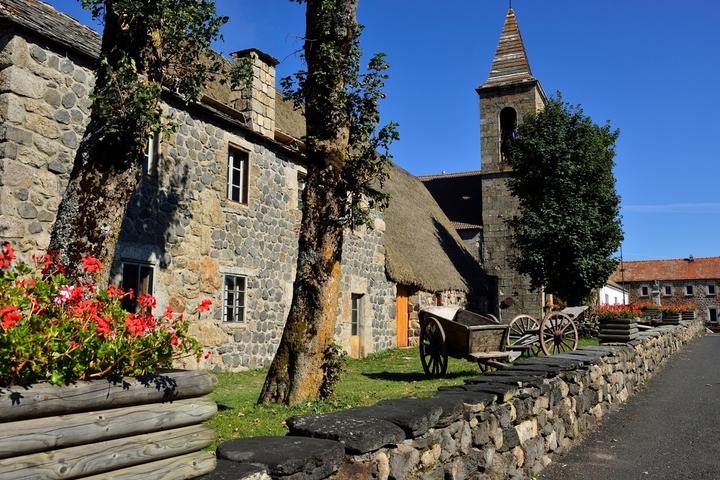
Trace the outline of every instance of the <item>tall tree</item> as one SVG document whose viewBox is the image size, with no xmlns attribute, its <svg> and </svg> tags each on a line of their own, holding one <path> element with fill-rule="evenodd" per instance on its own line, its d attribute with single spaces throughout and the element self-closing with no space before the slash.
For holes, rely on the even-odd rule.
<svg viewBox="0 0 720 480">
<path fill-rule="evenodd" d="M 228 19 L 216 16 L 214 0 L 80 0 L 84 8 L 90 10 L 94 18 L 102 20 L 104 27 L 89 124 L 76 154 L 67 189 L 61 202 L 51 236 L 49 250 L 58 252 L 70 275 L 77 275 L 81 256 L 92 255 L 104 262 L 106 276 L 113 256 L 124 216 L 133 193 L 141 180 L 142 163 L 150 134 L 160 135 L 173 127 L 162 119 L 161 97 L 164 86 L 188 101 L 197 99 L 208 74 L 219 65 L 209 50 L 211 42 L 219 36 L 219 28 Z"/>
<path fill-rule="evenodd" d="M 286 92 L 306 113 L 307 176 L 303 199 L 304 207 L 301 224 L 297 270 L 291 307 L 279 347 L 271 365 L 258 402 L 294 404 L 319 397 L 325 376 L 324 360 L 334 337 L 339 292 L 343 234 L 345 228 L 369 223 L 371 209 L 385 206 L 387 198 L 374 188 L 385 179 L 390 161 L 388 146 L 397 137 L 395 123 L 377 128 L 379 120 L 378 102 L 383 96 L 386 65 L 382 53 L 372 57 L 365 73 L 361 72 L 359 40 L 361 28 L 356 19 L 357 0 L 294 0 L 306 4 L 306 33 L 303 53 L 307 69 L 283 81 Z"/>
<path fill-rule="evenodd" d="M 519 213 L 510 222 L 518 255 L 514 263 L 519 272 L 529 275 L 533 287 L 544 287 L 550 293 L 555 293 L 571 305 L 583 304 L 592 289 L 603 286 L 618 263 L 613 256 L 623 239 L 619 209 L 619 198 L 616 192 L 613 171 L 616 141 L 620 132 L 607 124 L 598 127 L 583 111 L 581 107 L 567 105 L 559 94 L 540 112 L 526 117 L 519 127 L 510 149 L 510 164 L 513 170 L 510 186 L 511 192 L 519 201 Z"/>
</svg>

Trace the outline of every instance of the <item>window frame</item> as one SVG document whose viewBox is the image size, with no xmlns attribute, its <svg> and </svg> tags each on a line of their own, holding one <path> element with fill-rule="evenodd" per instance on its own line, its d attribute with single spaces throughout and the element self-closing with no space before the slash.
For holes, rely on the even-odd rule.
<svg viewBox="0 0 720 480">
<path fill-rule="evenodd" d="M 708 323 L 712 323 L 717 324 L 720 320 L 720 309 L 716 306 L 709 306 L 708 309 Z M 713 322 L 711 318 L 712 318 L 711 311 L 715 311 L 715 321 Z"/>
<path fill-rule="evenodd" d="M 142 167 L 143 175 L 148 176 L 154 176 L 157 171 L 157 164 L 159 157 L 160 147 L 160 143 L 158 135 L 152 131 L 147 140 Z"/>
<path fill-rule="evenodd" d="M 223 324 L 247 324 L 246 305 L 248 286 L 248 276 L 227 273 L 222 273 L 223 284 L 222 291 L 222 315 L 221 319 Z M 228 284 L 227 282 L 231 277 L 234 282 L 232 293 L 234 294 L 232 305 L 229 305 L 228 300 L 229 296 Z M 232 319 L 228 319 L 228 309 L 232 309 Z M 242 288 L 238 287 L 237 280 L 242 280 Z M 238 313 L 238 309 L 240 314 L 240 319 L 238 320 Z M 239 301 L 241 298 L 242 302 Z"/>
<path fill-rule="evenodd" d="M 709 296 L 713 296 L 713 297 L 717 295 L 717 288 L 716 284 L 712 283 L 713 284 L 707 284 L 706 287 L 706 295 Z M 713 291 L 712 292 L 710 291 L 711 287 Z"/>
<path fill-rule="evenodd" d="M 126 297 L 123 300 L 123 307 L 130 311 L 137 311 L 137 298 L 139 294 L 146 293 L 153 296 L 155 289 L 154 285 L 155 279 L 155 265 L 150 263 L 131 260 L 122 260 L 120 268 L 121 272 L 121 277 L 120 284 L 125 291 L 130 290 L 126 286 L 126 275 L 125 270 L 126 266 L 132 266 L 137 267 L 136 277 L 131 288 L 133 291 L 133 300 Z M 140 292 L 140 286 L 143 277 L 142 273 L 144 269 L 150 271 L 150 278 L 148 284 L 148 292 Z"/>
<path fill-rule="evenodd" d="M 685 296 L 690 297 L 695 295 L 694 290 L 694 285 L 690 284 L 686 284 L 684 290 Z"/>
<path fill-rule="evenodd" d="M 668 297 L 672 296 L 672 285 L 663 285 L 663 296 Z M 668 291 L 669 288 L 669 293 Z"/>
<path fill-rule="evenodd" d="M 355 293 L 351 293 L 351 307 L 350 330 L 350 336 L 359 336 L 360 331 L 361 327 L 361 322 L 363 314 L 363 302 L 364 294 Z"/>
<path fill-rule="evenodd" d="M 304 208 L 303 198 L 303 193 L 307 185 L 307 173 L 298 169 L 297 174 L 297 209 L 301 212 Z"/>
<path fill-rule="evenodd" d="M 649 297 L 650 291 L 650 287 L 647 285 L 641 285 L 639 288 L 640 297 Z"/>
<path fill-rule="evenodd" d="M 248 150 L 229 144 L 227 156 L 226 187 L 226 199 L 231 202 L 243 205 L 248 205 L 249 201 L 249 191 L 250 153 Z M 233 178 L 236 171 L 240 172 L 240 184 L 235 184 Z M 234 191 L 235 187 L 239 190 L 237 199 L 234 198 Z M 239 159 L 241 163 L 239 167 L 235 165 L 235 159 Z M 240 159 L 241 154 L 244 158 Z"/>
</svg>

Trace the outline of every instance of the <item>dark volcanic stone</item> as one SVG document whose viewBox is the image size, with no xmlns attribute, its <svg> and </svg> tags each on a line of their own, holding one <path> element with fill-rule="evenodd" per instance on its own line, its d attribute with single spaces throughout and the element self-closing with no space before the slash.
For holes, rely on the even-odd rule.
<svg viewBox="0 0 720 480">
<path fill-rule="evenodd" d="M 522 365 L 546 365 L 558 367 L 562 370 L 572 370 L 583 366 L 583 361 L 579 359 L 578 360 L 562 358 L 558 358 L 557 356 L 551 356 L 549 357 L 533 358 L 525 361 Z"/>
<path fill-rule="evenodd" d="M 524 372 L 512 372 L 512 374 L 495 375 L 495 374 L 469 378 L 464 381 L 468 384 L 492 382 L 493 383 L 499 383 L 517 386 L 533 386 L 542 384 L 545 377 L 545 375 L 535 375 Z"/>
<path fill-rule="evenodd" d="M 217 454 L 219 458 L 241 463 L 265 467 L 273 478 L 284 478 L 296 480 L 317 480 L 325 478 L 335 472 L 342 463 L 344 456 L 344 450 L 341 444 L 333 441 L 314 438 L 289 437 L 259 437 L 238 439 L 225 442 L 218 447 Z"/>
<path fill-rule="evenodd" d="M 421 436 L 436 425 L 443 414 L 443 406 L 435 399 L 402 398 L 404 399 L 383 400 L 371 407 L 360 409 L 353 409 L 374 418 L 377 418 L 389 421 L 395 424 L 404 430 L 409 437 L 414 437 Z M 453 409 L 449 404 L 448 406 L 451 416 Z M 460 410 L 460 415 L 462 415 L 462 405 L 459 405 Z"/>
<path fill-rule="evenodd" d="M 470 391 L 460 388 L 445 390 L 438 390 L 438 398 L 450 397 L 461 401 L 465 404 L 472 405 L 482 405 L 487 406 L 495 402 L 497 397 L 495 394 L 475 391 Z"/>
<path fill-rule="evenodd" d="M 242 480 L 265 471 L 265 468 L 253 465 L 239 463 L 228 460 L 219 459 L 217 462 L 217 466 L 214 471 L 198 478 L 197 480 Z"/>
<path fill-rule="evenodd" d="M 361 414 L 356 416 L 352 413 L 354 409 L 322 415 L 317 414 L 299 417 L 290 417 L 287 421 L 291 436 L 304 436 L 338 441 L 344 445 L 346 450 L 352 453 L 361 454 L 376 450 L 386 445 L 399 443 L 406 438 L 405 432 L 398 426 L 388 421 L 369 417 Z"/>
</svg>

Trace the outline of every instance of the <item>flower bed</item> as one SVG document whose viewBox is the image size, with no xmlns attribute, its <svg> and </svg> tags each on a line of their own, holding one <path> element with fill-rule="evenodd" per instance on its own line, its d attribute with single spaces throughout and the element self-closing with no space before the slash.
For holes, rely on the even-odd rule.
<svg viewBox="0 0 720 480">
<path fill-rule="evenodd" d="M 102 269 L 102 264 L 89 256 L 83 260 L 84 276 L 73 281 L 64 276 L 64 267 L 47 254 L 35 259 L 35 266 L 14 262 L 14 252 L 8 243 L 0 247 L 0 356 L 3 360 L 0 364 L 0 478 L 73 478 L 84 477 L 191 478 L 213 470 L 215 458 L 201 450 L 213 442 L 214 432 L 202 423 L 216 413 L 215 403 L 204 397 L 214 389 L 217 380 L 206 372 L 157 372 L 169 368 L 176 356 L 201 355 L 197 341 L 187 334 L 189 321 L 168 307 L 160 317 L 152 314 L 156 299 L 149 295 L 138 295 L 138 311 L 129 313 L 123 309 L 121 302 L 135 294 L 112 285 L 105 289 L 95 285 L 95 277 Z M 197 307 L 198 313 L 209 308 L 207 300 Z"/>
</svg>

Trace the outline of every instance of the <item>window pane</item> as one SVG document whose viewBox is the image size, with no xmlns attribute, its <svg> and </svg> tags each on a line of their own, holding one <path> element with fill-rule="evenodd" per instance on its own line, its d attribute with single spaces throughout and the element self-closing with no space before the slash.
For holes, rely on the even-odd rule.
<svg viewBox="0 0 720 480">
<path fill-rule="evenodd" d="M 148 294 L 152 295 L 153 291 L 153 268 L 149 266 L 139 266 L 139 278 L 138 293 Z"/>
<path fill-rule="evenodd" d="M 717 309 L 713 308 L 709 309 L 709 321 L 715 323 L 718 321 L 718 313 Z"/>
</svg>

